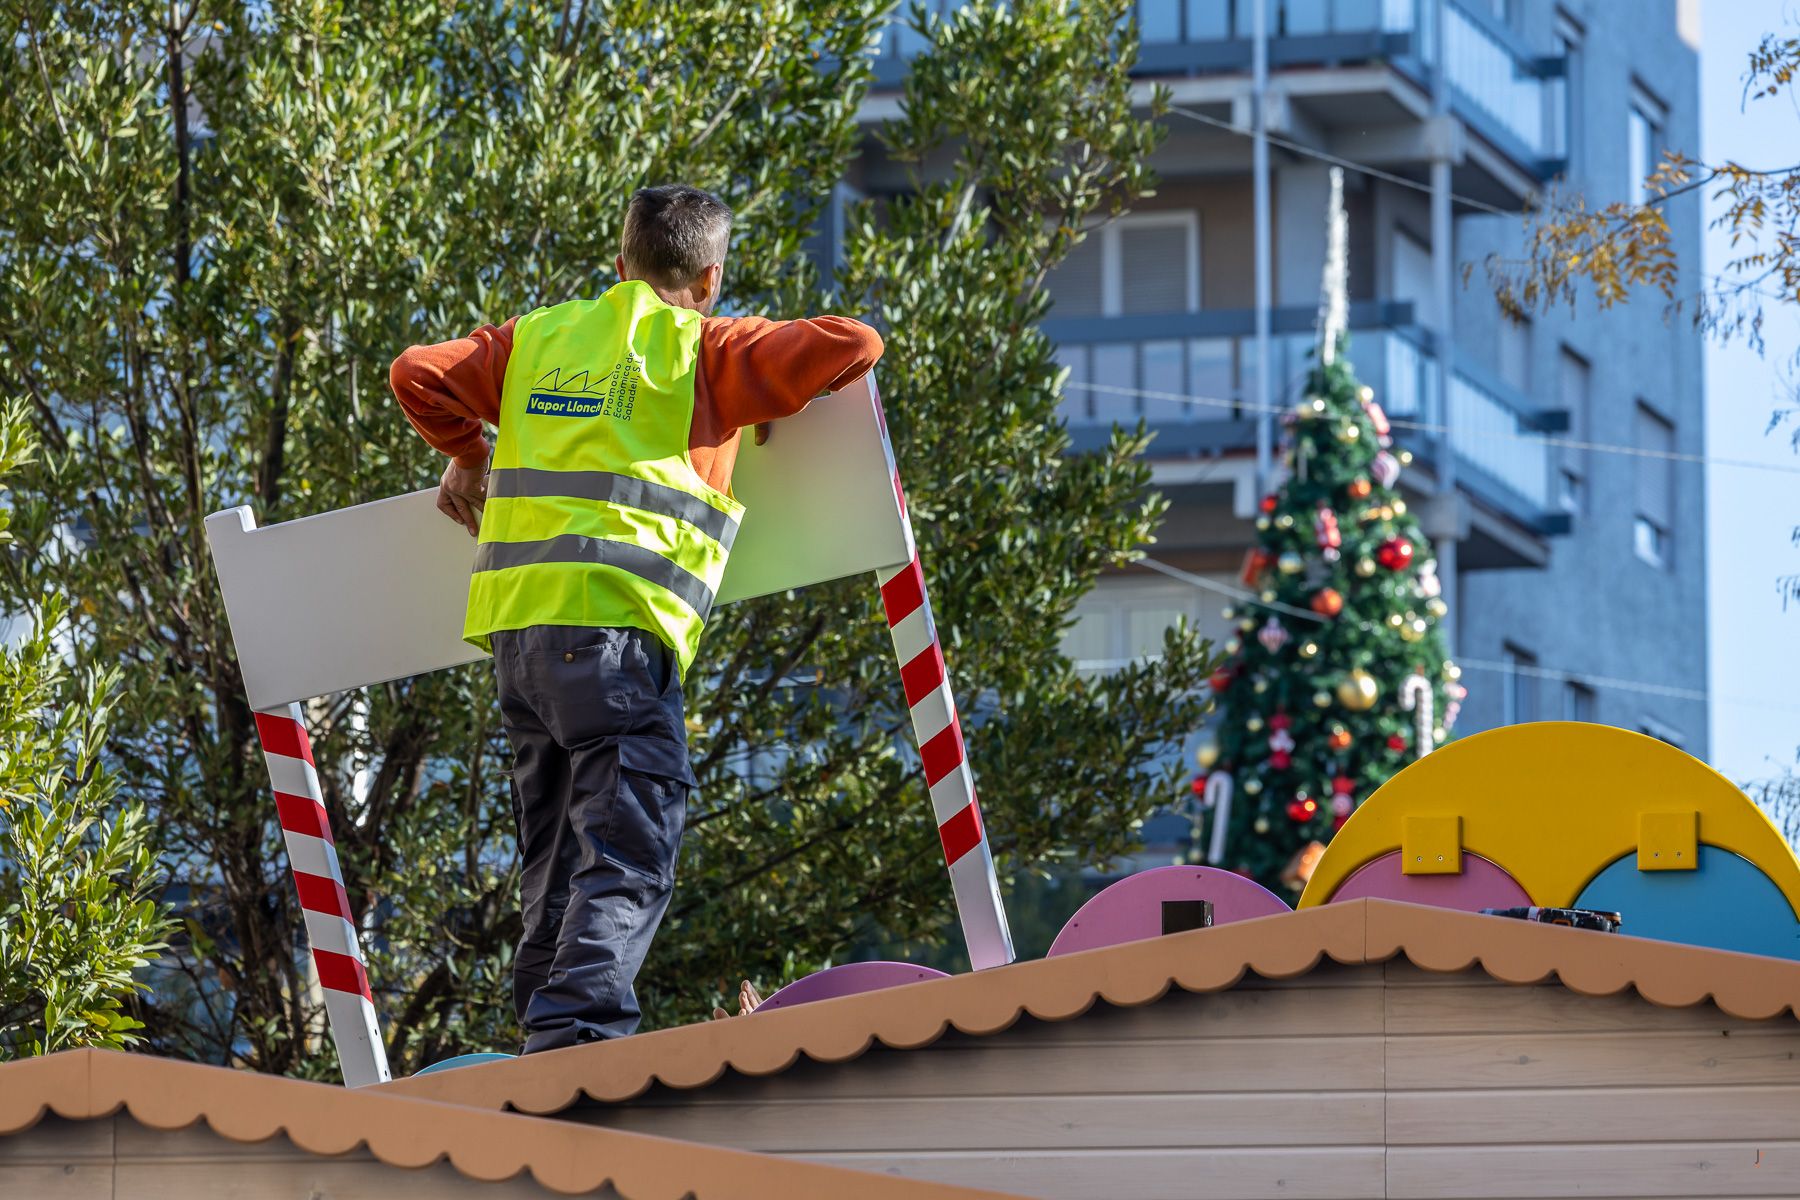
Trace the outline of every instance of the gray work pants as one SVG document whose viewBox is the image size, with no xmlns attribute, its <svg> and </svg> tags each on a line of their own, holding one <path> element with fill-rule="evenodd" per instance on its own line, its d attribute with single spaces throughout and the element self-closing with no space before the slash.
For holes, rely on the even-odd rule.
<svg viewBox="0 0 1800 1200">
<path fill-rule="evenodd" d="M 514 751 L 513 802 L 522 862 L 521 898 L 524 930 L 514 967 L 514 1005 L 526 1034 L 525 1053 L 628 1035 L 637 1029 L 641 1015 L 633 984 L 671 896 L 689 792 L 694 782 L 687 754 L 681 682 L 674 653 L 653 634 L 635 629 L 541 626 L 491 635 L 503 722 Z"/>
</svg>

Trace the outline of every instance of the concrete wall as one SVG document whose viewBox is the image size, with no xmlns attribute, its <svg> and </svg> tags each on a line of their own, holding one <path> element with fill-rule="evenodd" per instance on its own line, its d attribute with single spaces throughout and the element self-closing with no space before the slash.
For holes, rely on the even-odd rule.
<svg viewBox="0 0 1800 1200">
<path fill-rule="evenodd" d="M 1570 536 L 1552 539 L 1548 569 L 1470 573 L 1461 580 L 1457 652 L 1466 659 L 1499 661 L 1508 642 L 1535 654 L 1545 667 L 1704 691 L 1707 677 L 1703 467 L 1677 464 L 1672 559 L 1664 569 L 1640 561 L 1633 549 L 1634 494 L 1642 460 L 1618 453 L 1585 453 L 1587 503 Z M 1589 301 L 1540 316 L 1531 326 L 1530 389 L 1545 406 L 1555 406 L 1559 350 L 1565 344 L 1590 362 L 1592 410 L 1571 438 L 1632 447 L 1639 398 L 1674 420 L 1678 452 L 1703 454 L 1702 344 L 1686 313 L 1668 316 L 1660 293 L 1643 288 L 1626 304 L 1601 312 Z M 1587 27 L 1579 58 L 1569 184 L 1597 207 L 1627 195 L 1626 119 L 1634 79 L 1668 106 L 1668 146 L 1696 155 L 1699 149 L 1698 70 L 1695 51 L 1678 37 L 1675 0 L 1643 0 L 1629 4 L 1586 0 L 1561 5 Z M 1482 263 L 1489 254 L 1518 255 L 1522 241 L 1517 218 L 1474 216 L 1457 221 L 1457 264 L 1475 264 L 1473 284 L 1455 296 L 1458 346 L 1495 369 L 1500 315 L 1483 280 Z M 1682 748 L 1704 759 L 1708 748 L 1704 703 L 1614 689 L 1596 685 L 1597 720 L 1636 729 L 1652 722 L 1680 735 Z M 1698 286 L 1701 234 L 1698 196 L 1672 201 L 1669 214 L 1686 292 Z M 1502 724 L 1500 677 L 1490 669 L 1470 669 L 1464 731 Z M 1550 49 L 1554 6 L 1547 0 L 1526 0 L 1520 7 L 1524 32 L 1543 50 Z M 1528 680 L 1541 717 L 1562 717 L 1562 683 Z"/>
<path fill-rule="evenodd" d="M 1249 980 L 1229 992 L 1197 996 L 1178 992 L 1142 1009 L 1097 1008 L 1068 1022 L 1044 1024 L 1025 1017 L 1011 1030 L 981 1039 L 952 1034 L 918 1051 L 876 1050 L 840 1065 L 803 1062 L 774 1078 L 727 1078 L 694 1093 L 657 1089 L 628 1104 L 569 1110 L 566 1116 L 621 1129 L 799 1156 L 833 1164 L 1069 1200 L 1313 1197 L 1734 1196 L 1800 1194 L 1800 1022 L 1740 1022 L 1711 1008 L 1661 1009 L 1635 996 L 1583 997 L 1554 984 L 1512 988 L 1477 972 L 1441 976 L 1392 965 L 1319 969 L 1291 983 Z"/>
</svg>

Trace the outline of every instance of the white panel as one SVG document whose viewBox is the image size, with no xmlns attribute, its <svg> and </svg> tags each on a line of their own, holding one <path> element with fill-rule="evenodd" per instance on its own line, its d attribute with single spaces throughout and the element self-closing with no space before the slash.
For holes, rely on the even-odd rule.
<svg viewBox="0 0 1800 1200">
<path fill-rule="evenodd" d="M 257 529 L 247 506 L 209 516 L 207 531 L 252 709 L 262 709 L 475 661 L 483 655 L 460 638 L 475 540 L 435 509 L 435 488 Z M 911 558 L 910 536 L 893 487 L 893 468 L 871 376 L 777 424 L 766 446 L 744 437 L 733 488 L 748 508 L 718 597 L 721 604 L 903 564 Z"/>
</svg>

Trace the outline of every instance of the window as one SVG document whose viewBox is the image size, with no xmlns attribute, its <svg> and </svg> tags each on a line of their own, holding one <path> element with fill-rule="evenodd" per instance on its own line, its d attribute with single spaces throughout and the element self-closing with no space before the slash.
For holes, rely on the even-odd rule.
<svg viewBox="0 0 1800 1200">
<path fill-rule="evenodd" d="M 1578 118 L 1582 102 L 1581 73 L 1582 53 L 1585 31 L 1581 24 L 1559 8 L 1555 21 L 1556 47 L 1563 61 L 1563 75 L 1548 80 L 1549 98 L 1546 117 L 1550 127 L 1548 146 L 1551 156 L 1564 158 L 1572 163 L 1581 160 L 1579 141 L 1580 125 Z"/>
<path fill-rule="evenodd" d="M 1188 210 L 1134 214 L 1094 229 L 1065 258 L 1048 280 L 1055 318 L 1107 318 L 1143 314 L 1196 311 L 1200 308 L 1199 213 Z M 1140 416 L 1152 421 L 1183 421 L 1230 418 L 1231 408 L 1193 404 L 1183 396 L 1230 397 L 1231 343 L 1216 344 L 1198 340 L 1165 339 L 1074 344 L 1059 347 L 1058 360 L 1071 371 L 1063 412 L 1071 423 L 1133 424 Z M 1138 392 L 1158 392 L 1162 396 L 1140 396 Z M 1228 379 L 1219 387 L 1221 368 Z"/>
<path fill-rule="evenodd" d="M 1500 320 L 1498 335 L 1498 348 L 1499 368 L 1502 380 L 1520 395 L 1530 395 L 1530 353 L 1532 326 L 1529 319 L 1511 319 L 1503 315 Z"/>
<path fill-rule="evenodd" d="M 1596 702 L 1596 692 L 1588 685 L 1570 680 L 1564 687 L 1564 704 L 1563 719 L 1570 721 L 1590 723 L 1595 722 Z"/>
<path fill-rule="evenodd" d="M 1634 84 L 1629 108 L 1627 138 L 1628 184 L 1627 195 L 1631 203 L 1641 205 L 1653 198 L 1644 181 L 1656 169 L 1661 150 L 1661 128 L 1666 118 L 1666 107 L 1640 85 Z"/>
<path fill-rule="evenodd" d="M 1558 354 L 1557 402 L 1569 417 L 1569 442 L 1586 442 L 1591 406 L 1591 368 L 1586 359 L 1564 345 Z M 1574 446 L 1563 446 L 1560 451 L 1559 480 L 1559 501 L 1564 511 L 1579 515 L 1585 508 L 1587 461 L 1586 452 Z"/>
<path fill-rule="evenodd" d="M 1509 725 L 1527 723 L 1537 719 L 1535 702 L 1538 680 L 1535 670 L 1537 661 L 1534 655 L 1509 643 L 1504 646 L 1505 668 L 1502 679 L 1502 703 L 1504 723 Z"/>
<path fill-rule="evenodd" d="M 1636 415 L 1636 446 L 1642 453 L 1636 459 L 1637 484 L 1634 529 L 1634 550 L 1639 558 L 1655 567 L 1667 567 L 1671 562 L 1675 440 L 1673 423 L 1640 400 Z"/>
<path fill-rule="evenodd" d="M 1427 244 L 1396 225 L 1391 238 L 1392 258 L 1393 294 L 1395 299 L 1413 304 L 1414 323 L 1434 330 L 1439 327 L 1431 252 Z"/>
<path fill-rule="evenodd" d="M 1054 317 L 1115 316 L 1145 313 L 1192 312 L 1200 309 L 1199 213 L 1190 210 L 1131 214 L 1089 231 L 1084 240 L 1071 251 L 1048 279 Z"/>
<path fill-rule="evenodd" d="M 1217 608 L 1203 609 L 1203 593 L 1189 585 L 1169 581 L 1116 578 L 1104 580 L 1079 600 L 1074 610 L 1075 622 L 1063 634 L 1063 651 L 1084 673 L 1105 673 L 1132 661 L 1161 656 L 1164 631 L 1181 620 L 1200 625 L 1202 632 L 1220 642 L 1235 634 L 1235 628 L 1224 621 Z"/>
</svg>

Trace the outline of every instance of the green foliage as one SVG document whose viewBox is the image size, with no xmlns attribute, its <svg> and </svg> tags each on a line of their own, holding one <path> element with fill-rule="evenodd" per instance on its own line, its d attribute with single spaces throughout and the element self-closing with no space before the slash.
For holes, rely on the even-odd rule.
<svg viewBox="0 0 1800 1200">
<path fill-rule="evenodd" d="M 1238 613 L 1242 639 L 1224 668 L 1217 770 L 1230 772 L 1234 785 L 1224 865 L 1245 871 L 1271 889 L 1298 888 L 1302 882 L 1289 865 L 1309 842 L 1327 842 L 1350 810 L 1416 755 L 1413 714 L 1401 708 L 1402 681 L 1417 672 L 1430 684 L 1439 742 L 1463 693 L 1437 623 L 1445 612 L 1430 564 L 1430 547 L 1396 487 L 1382 485 L 1374 468 L 1384 440 L 1350 362 L 1340 353 L 1331 364 L 1315 367 L 1288 427 L 1287 480 L 1264 502 L 1245 575 L 1260 597 Z M 1377 692 L 1372 706 L 1348 705 L 1338 691 L 1358 671 L 1371 677 Z M 1336 521 L 1342 545 L 1332 557 L 1319 528 L 1327 511 Z M 1383 545 L 1410 545 L 1411 562 L 1395 567 L 1382 562 Z M 1341 597 L 1341 610 L 1330 616 L 1328 592 Z M 1283 752 L 1272 745 L 1283 732 L 1293 745 Z"/>
<path fill-rule="evenodd" d="M 19 566 L 0 583 L 0 603 L 49 588 L 72 599 L 69 635 L 84 658 L 124 669 L 108 751 L 150 799 L 184 892 L 178 962 L 146 1019 L 159 1046 L 285 1073 L 331 1075 L 267 785 L 201 528 L 207 512 L 249 502 L 265 524 L 429 484 L 440 467 L 386 394 L 386 366 L 400 349 L 606 287 L 630 189 L 677 178 L 719 191 L 740 215 L 726 285 L 733 309 L 791 316 L 827 303 L 803 246 L 819 204 L 855 154 L 872 37 L 887 0 L 600 0 L 583 6 L 201 1 L 175 30 L 164 7 L 25 3 L 0 16 L 17 68 L 0 106 L 0 385 L 29 398 L 46 453 L 21 481 Z M 853 220 L 837 304 L 881 319 L 891 340 L 881 377 L 993 838 L 1010 871 L 1116 854 L 1158 787 L 1144 765 L 1195 723 L 1205 648 L 1179 635 L 1164 659 L 1099 682 L 1077 679 L 1056 649 L 1074 597 L 1150 537 L 1158 511 L 1130 436 L 1091 458 L 1064 458 L 1055 369 L 1041 335 L 1042 279 L 1091 215 L 1115 211 L 1145 190 L 1152 127 L 1129 109 L 1124 0 L 1079 7 L 1038 0 L 960 14 L 922 65 L 887 136 L 916 165 L 917 196 L 869 205 Z M 699 778 L 675 903 L 642 981 L 653 1024 L 701 1015 L 748 974 L 766 988 L 839 957 L 861 937 L 955 938 L 948 889 L 873 586 L 859 579 L 728 609 L 710 631 L 689 703 Z M 306 714 L 396 1071 L 516 1040 L 505 984 L 518 923 L 506 752 L 487 670 L 475 667 L 320 700 Z M 76 528 L 88 549 L 58 550 Z"/>
<path fill-rule="evenodd" d="M 51 600 L 35 608 L 33 631 L 16 647 L 0 649 L 0 1060 L 83 1046 L 121 1048 L 140 1040 L 142 1025 L 125 1006 L 142 988 L 133 973 L 155 958 L 170 927 L 166 913 L 153 897 L 161 885 L 143 806 L 119 800 L 117 779 L 99 762 L 117 682 L 117 670 L 89 670 L 71 689 L 54 633 L 64 623 L 61 605 Z M 0 479 L 9 476 L 31 456 L 24 410 L 16 405 L 0 414 Z M 6 541 L 7 512 L 0 508 L 0 542 Z"/>
</svg>

